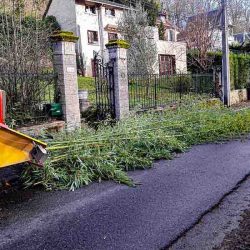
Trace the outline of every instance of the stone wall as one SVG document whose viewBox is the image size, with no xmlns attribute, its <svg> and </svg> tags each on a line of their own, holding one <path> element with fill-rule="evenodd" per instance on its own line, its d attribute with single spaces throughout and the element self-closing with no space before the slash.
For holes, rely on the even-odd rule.
<svg viewBox="0 0 250 250">
<path fill-rule="evenodd" d="M 114 84 L 113 88 L 114 94 L 114 98 L 113 102 L 115 107 L 115 119 L 120 120 L 125 118 L 130 115 L 129 114 L 129 103 L 128 82 L 127 59 L 127 50 L 129 46 L 125 41 L 119 40 L 121 41 L 110 42 L 105 46 L 107 47 L 109 54 L 109 59 L 111 64 L 112 62 L 113 66 L 113 78 Z"/>
<path fill-rule="evenodd" d="M 235 90 L 231 91 L 230 95 L 230 99 L 231 105 L 237 104 L 248 100 L 248 90 L 246 89 L 243 89 L 239 90 Z"/>
<path fill-rule="evenodd" d="M 61 32 L 50 37 L 53 39 L 53 59 L 54 69 L 58 76 L 57 82 L 57 86 L 60 98 L 59 102 L 62 104 L 63 114 L 64 121 L 66 122 L 66 126 L 67 130 L 73 130 L 81 127 L 81 123 L 79 101 L 78 92 L 77 71 L 76 60 L 75 45 L 75 41 L 78 39 L 71 33 Z M 71 41 L 69 40 L 74 39 Z"/>
</svg>

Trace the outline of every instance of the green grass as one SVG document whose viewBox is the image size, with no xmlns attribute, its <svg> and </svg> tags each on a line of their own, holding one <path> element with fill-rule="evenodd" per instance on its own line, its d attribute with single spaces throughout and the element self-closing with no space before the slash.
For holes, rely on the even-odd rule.
<svg viewBox="0 0 250 250">
<path fill-rule="evenodd" d="M 93 77 L 83 77 L 79 76 L 78 79 L 78 85 L 79 89 L 88 90 L 95 90 L 95 84 L 94 86 L 95 80 Z"/>
<path fill-rule="evenodd" d="M 178 75 L 174 76 L 146 77 L 135 77 L 130 80 L 129 88 L 130 100 L 130 108 L 143 108 L 159 106 L 164 106 L 177 104 L 182 103 L 192 103 L 196 101 L 212 98 L 210 97 L 214 95 L 214 87 L 213 78 L 209 75 Z"/>
<path fill-rule="evenodd" d="M 167 88 L 161 87 L 156 89 L 152 86 L 147 90 L 146 86 L 141 86 L 139 87 L 135 85 L 130 85 L 129 89 L 130 97 L 130 108 L 133 109 L 146 108 L 158 106 L 159 107 L 165 107 L 165 106 L 183 103 L 192 103 L 203 100 L 209 99 L 213 96 L 212 95 L 208 93 L 182 92 L 181 96 L 179 92 L 171 88 Z M 155 95 L 157 96 L 155 99 Z"/>
<path fill-rule="evenodd" d="M 94 181 L 111 180 L 133 186 L 133 182 L 128 176 L 126 172 L 130 170 L 150 168 L 154 160 L 161 159 L 171 159 L 176 153 L 180 153 L 186 151 L 193 145 L 212 142 L 217 142 L 237 138 L 250 132 L 250 109 L 242 111 L 236 112 L 218 105 L 214 106 L 205 102 L 201 102 L 191 106 L 157 112 L 145 113 L 140 115 L 136 114 L 112 126 L 105 124 L 100 124 L 99 129 L 96 130 L 86 127 L 81 130 L 70 134 L 64 133 L 56 135 L 54 141 L 49 143 L 50 156 L 44 168 L 39 168 L 32 166 L 27 168 L 23 176 L 27 186 L 42 185 L 47 189 L 67 189 L 72 190 L 88 184 Z"/>
<path fill-rule="evenodd" d="M 143 79 L 139 80 L 136 85 L 133 80 L 129 86 L 130 104 L 131 108 L 147 107 L 151 107 L 155 106 L 155 91 L 154 82 L 155 81 L 151 80 L 149 89 L 147 94 L 147 89 L 146 84 L 147 86 L 148 81 L 144 81 Z M 179 84 L 176 80 L 177 78 L 172 79 L 164 78 L 159 81 L 157 88 L 157 106 L 164 106 L 174 104 L 180 102 L 180 96 L 178 88 Z M 90 104 L 94 105 L 96 100 L 95 83 L 95 79 L 92 77 L 82 77 L 78 76 L 78 86 L 80 90 L 88 90 L 89 96 L 89 100 Z M 201 82 L 204 89 L 200 89 L 201 94 L 197 93 L 191 93 L 191 92 L 187 94 L 183 93 L 181 98 L 182 98 L 181 102 L 189 102 L 197 100 L 207 99 L 211 97 L 210 94 L 201 93 L 206 91 L 209 93 L 210 89 L 206 89 L 206 87 L 212 87 L 205 81 Z M 184 80 L 184 85 L 187 84 Z M 192 83 L 188 82 L 189 86 Z"/>
<path fill-rule="evenodd" d="M 88 90 L 88 99 L 90 103 L 91 104 L 95 104 L 96 97 L 95 86 L 95 79 L 92 77 L 84 77 L 78 76 L 78 86 L 79 90 Z"/>
</svg>

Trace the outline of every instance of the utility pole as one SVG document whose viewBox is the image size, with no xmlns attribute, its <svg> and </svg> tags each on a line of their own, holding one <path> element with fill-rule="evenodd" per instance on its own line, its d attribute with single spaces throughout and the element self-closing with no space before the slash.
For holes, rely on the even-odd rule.
<svg viewBox="0 0 250 250">
<path fill-rule="evenodd" d="M 229 53 L 228 34 L 228 24 L 227 5 L 227 0 L 221 0 L 222 10 L 222 49 L 223 53 L 222 66 L 222 78 L 223 94 L 224 104 L 229 107 L 230 105 L 230 64 Z"/>
</svg>

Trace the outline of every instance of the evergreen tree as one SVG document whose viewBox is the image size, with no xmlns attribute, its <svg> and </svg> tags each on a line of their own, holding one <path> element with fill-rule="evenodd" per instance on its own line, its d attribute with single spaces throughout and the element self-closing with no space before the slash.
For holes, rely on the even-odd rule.
<svg viewBox="0 0 250 250">
<path fill-rule="evenodd" d="M 158 28 L 159 32 L 159 39 L 161 40 L 165 40 L 165 28 L 163 23 L 162 20 Z"/>
<path fill-rule="evenodd" d="M 147 12 L 148 16 L 148 20 L 149 26 L 155 26 L 158 15 L 160 8 L 160 1 L 156 0 L 143 0 L 139 1 L 133 0 L 113 0 L 113 2 L 114 2 L 130 6 L 136 7 L 136 4 L 139 2 L 141 2 L 141 4 L 146 12 Z"/>
<path fill-rule="evenodd" d="M 151 39 L 154 34 L 152 27 L 149 27 L 149 21 L 147 17 L 147 13 L 141 4 L 137 2 L 136 8 L 136 12 L 134 8 L 124 12 L 124 14 L 120 20 L 118 26 L 125 39 L 129 42 L 131 46 L 128 52 L 128 69 L 130 74 L 136 74 L 139 72 L 142 74 L 153 74 L 155 71 L 155 65 L 157 61 L 157 48 L 154 39 Z"/>
</svg>

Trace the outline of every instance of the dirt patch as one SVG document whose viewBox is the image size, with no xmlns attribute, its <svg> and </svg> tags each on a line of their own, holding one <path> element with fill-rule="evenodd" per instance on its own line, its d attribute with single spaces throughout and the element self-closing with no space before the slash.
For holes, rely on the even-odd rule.
<svg viewBox="0 0 250 250">
<path fill-rule="evenodd" d="M 233 230 L 232 232 L 225 237 L 223 242 L 219 248 L 215 248 L 215 250 L 249 250 L 250 248 L 250 210 L 246 210 L 242 216 L 243 219 L 242 220 L 238 229 Z"/>
</svg>

